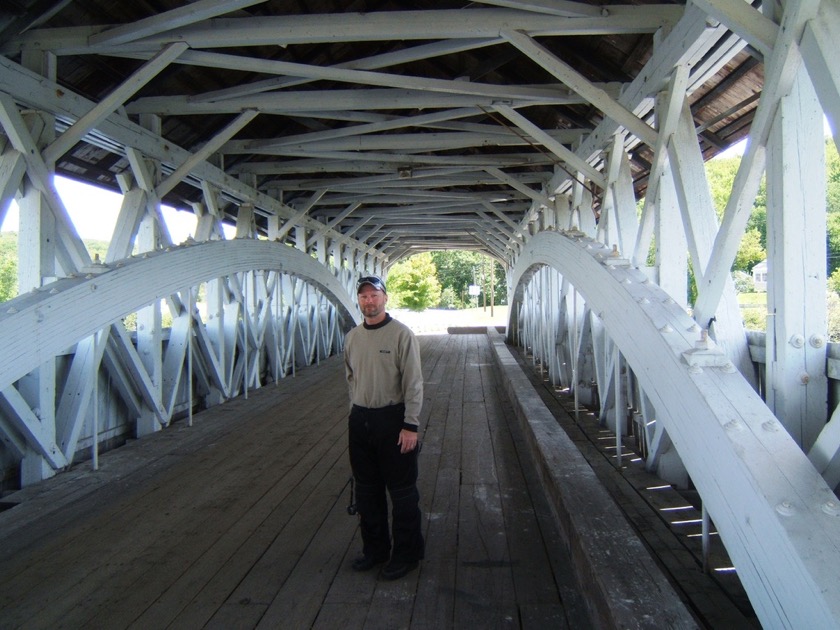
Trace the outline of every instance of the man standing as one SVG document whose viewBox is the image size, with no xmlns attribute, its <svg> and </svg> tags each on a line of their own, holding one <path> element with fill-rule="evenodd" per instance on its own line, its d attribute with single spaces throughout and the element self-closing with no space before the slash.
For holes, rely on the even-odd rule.
<svg viewBox="0 0 840 630">
<path fill-rule="evenodd" d="M 380 577 L 391 580 L 400 578 L 417 567 L 425 552 L 418 490 L 416 486 L 419 414 L 422 406 L 423 384 L 418 343 L 410 329 L 392 318 L 385 310 L 388 299 L 385 283 L 376 275 L 359 278 L 356 291 L 365 322 L 348 332 L 345 340 L 344 359 L 352 406 L 349 418 L 349 455 L 356 486 L 356 506 L 359 515 L 364 554 L 353 562 L 352 569 L 365 572 L 387 561 Z M 392 502 L 392 530 L 389 534 L 386 487 Z"/>
</svg>

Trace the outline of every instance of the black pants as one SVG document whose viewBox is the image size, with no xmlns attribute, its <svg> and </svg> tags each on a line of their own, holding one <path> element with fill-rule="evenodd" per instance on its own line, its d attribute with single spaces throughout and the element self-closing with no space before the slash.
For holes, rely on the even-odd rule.
<svg viewBox="0 0 840 630">
<path fill-rule="evenodd" d="M 389 536 L 386 487 L 391 498 L 392 510 L 393 562 L 407 562 L 421 560 L 424 556 L 424 540 L 422 534 L 422 518 L 419 506 L 419 493 L 416 486 L 418 472 L 417 449 L 403 455 L 397 443 L 404 419 L 404 404 L 376 409 L 353 406 L 349 419 L 349 455 L 356 486 L 356 504 L 360 520 L 364 556 L 380 559 L 388 558 L 391 551 L 391 534 Z"/>
</svg>

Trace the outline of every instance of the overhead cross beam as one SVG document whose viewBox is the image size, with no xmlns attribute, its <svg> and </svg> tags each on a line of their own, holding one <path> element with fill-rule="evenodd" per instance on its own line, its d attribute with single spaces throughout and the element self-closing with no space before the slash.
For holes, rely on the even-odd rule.
<svg viewBox="0 0 840 630">
<path fill-rule="evenodd" d="M 655 146 L 657 135 L 656 131 L 600 88 L 594 85 L 568 64 L 560 59 L 538 43 L 533 38 L 521 31 L 504 31 L 503 36 L 513 45 L 593 105 L 648 145 Z"/>
</svg>

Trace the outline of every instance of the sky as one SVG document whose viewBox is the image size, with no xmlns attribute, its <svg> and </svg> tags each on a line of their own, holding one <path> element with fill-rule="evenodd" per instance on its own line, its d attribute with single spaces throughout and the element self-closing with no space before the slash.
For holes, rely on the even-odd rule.
<svg viewBox="0 0 840 630">
<path fill-rule="evenodd" d="M 120 207 L 122 195 L 97 187 L 78 182 L 56 175 L 54 182 L 57 190 L 81 238 L 93 240 L 110 241 L 114 230 Z M 190 212 L 177 210 L 164 205 L 162 213 L 175 245 L 195 235 L 196 217 Z M 13 201 L 1 226 L 0 231 L 18 232 L 19 223 L 19 210 L 17 204 Z"/>
</svg>

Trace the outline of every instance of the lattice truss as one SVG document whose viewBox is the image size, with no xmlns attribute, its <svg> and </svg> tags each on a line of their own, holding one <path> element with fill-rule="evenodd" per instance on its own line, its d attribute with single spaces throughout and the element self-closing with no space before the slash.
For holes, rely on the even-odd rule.
<svg viewBox="0 0 840 630">
<path fill-rule="evenodd" d="M 636 212 L 626 156 L 621 146 L 606 149 L 602 212 L 596 225 L 589 211 L 591 192 L 579 182 L 566 182 L 569 194 L 538 215 L 517 256 L 513 258 L 511 336 L 528 351 L 554 385 L 573 391 L 576 403 L 596 408 L 601 423 L 614 431 L 618 466 L 622 461 L 622 436 L 633 435 L 647 468 L 679 486 L 694 484 L 703 502 L 705 536 L 713 522 L 763 623 L 770 627 L 835 626 L 840 615 L 832 589 L 838 578 L 833 566 L 840 541 L 840 504 L 833 490 L 840 482 L 840 412 L 836 409 L 835 344 L 827 344 L 825 301 L 825 198 L 822 116 L 836 122 L 840 113 L 839 76 L 831 63 L 830 43 L 840 32 L 840 14 L 835 3 L 788 2 L 778 24 L 763 19 L 738 31 L 756 45 L 757 30 L 767 29 L 764 89 L 751 127 L 749 142 L 720 226 L 715 215 L 692 122 L 684 101 L 695 71 L 678 61 L 670 77 L 670 90 L 660 94 L 654 106 L 658 136 L 649 186 L 640 217 Z M 762 175 L 768 180 L 768 331 L 766 336 L 745 335 L 729 271 Z M 698 299 L 691 310 L 687 309 L 686 271 L 689 260 L 698 278 Z M 724 15 L 723 3 L 697 3 L 735 28 L 734 15 Z M 639 105 L 625 89 L 627 107 Z M 732 2 L 725 11 L 747 9 Z"/>
<path fill-rule="evenodd" d="M 825 403 L 837 399 L 828 376 L 834 350 L 826 341 L 822 115 L 840 122 L 840 79 L 831 44 L 840 40 L 840 10 L 834 0 L 763 2 L 692 0 L 684 5 L 598 7 L 576 2 L 483 2 L 508 8 L 466 13 L 470 20 L 452 20 L 452 13 L 343 15 L 275 19 L 211 20 L 260 2 L 203 0 L 132 24 L 29 31 L 0 45 L 0 121 L 6 137 L 0 162 L 0 208 L 17 196 L 21 205 L 21 294 L 0 309 L 0 456 L 20 461 L 26 483 L 68 466 L 85 440 L 94 445 L 119 433 L 111 418 L 142 433 L 155 430 L 200 399 L 207 405 L 244 392 L 340 350 L 343 331 L 358 319 L 351 282 L 362 271 L 383 273 L 404 255 L 432 249 L 480 249 L 508 265 L 511 336 L 582 402 L 598 403 L 600 418 L 620 435 L 635 426 L 649 467 L 678 482 L 696 485 L 764 625 L 771 627 L 835 627 L 840 616 L 840 507 L 832 489 L 840 482 L 840 421 Z M 689 100 L 746 48 L 763 64 L 763 89 L 739 103 L 754 105 L 747 149 L 720 225 L 715 215 L 703 169 L 703 149 L 693 115 Z M 107 258 L 92 262 L 51 183 L 56 164 L 72 172 L 81 148 L 113 155 L 119 167 L 100 175 L 118 181 L 124 200 Z M 768 182 L 769 327 L 765 345 L 747 344 L 729 272 L 763 174 Z M 635 77 L 619 86 L 590 81 L 536 38 L 628 32 L 655 33 L 652 54 Z M 536 86 L 425 77 L 387 68 L 499 45 L 547 73 L 552 83 Z M 409 39 L 420 44 L 337 64 L 293 63 L 209 50 L 235 45 L 258 48 L 342 39 L 342 43 Z M 97 103 L 57 82 L 55 59 L 73 55 L 139 59 L 143 64 Z M 244 68 L 263 79 L 210 92 L 133 97 L 173 64 L 232 73 Z M 171 244 L 159 205 L 177 189 L 200 218 L 195 243 Z M 176 116 L 228 115 L 227 123 L 197 146 L 184 147 L 166 137 L 165 124 Z M 303 120 L 308 132 L 285 138 L 237 138 L 268 113 Z M 593 128 L 547 128 L 525 114 L 543 107 L 576 108 Z M 690 316 L 686 311 L 686 272 L 690 261 L 699 292 Z M 321 81 L 356 87 L 342 90 L 290 90 Z M 131 312 L 138 312 L 136 340 L 120 323 Z M 172 329 L 162 330 L 160 300 L 173 315 Z M 237 239 L 223 240 L 222 221 L 236 223 Z M 197 310 L 199 285 L 206 288 L 207 314 Z M 638 180 L 641 155 L 649 157 L 641 189 Z M 406 127 L 435 131 L 423 134 L 393 133 Z M 638 190 L 646 190 L 640 216 L 635 208 Z"/>
</svg>

